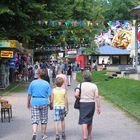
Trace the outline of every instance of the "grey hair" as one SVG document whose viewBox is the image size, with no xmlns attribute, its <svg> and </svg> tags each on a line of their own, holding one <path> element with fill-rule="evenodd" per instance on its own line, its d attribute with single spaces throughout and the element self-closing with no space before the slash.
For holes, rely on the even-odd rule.
<svg viewBox="0 0 140 140">
<path fill-rule="evenodd" d="M 85 81 L 87 82 L 91 82 L 92 80 L 92 75 L 90 71 L 88 70 L 87 70 L 83 72 L 83 76 Z"/>
</svg>

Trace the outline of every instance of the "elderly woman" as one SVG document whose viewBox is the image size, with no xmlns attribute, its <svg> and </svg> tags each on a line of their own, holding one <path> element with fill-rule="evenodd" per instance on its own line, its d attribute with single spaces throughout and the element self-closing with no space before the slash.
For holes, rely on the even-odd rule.
<svg viewBox="0 0 140 140">
<path fill-rule="evenodd" d="M 97 84 L 92 83 L 91 80 L 91 75 L 90 71 L 84 71 L 83 74 L 84 78 L 84 82 L 81 83 L 81 88 L 80 90 L 80 83 L 76 88 L 75 91 L 75 97 L 78 97 L 80 92 L 80 91 L 81 90 L 80 103 L 79 116 L 80 114 L 79 119 L 79 123 L 82 127 L 82 134 L 83 140 L 91 140 L 92 123 L 93 117 L 95 110 L 95 101 L 96 103 L 96 109 L 98 114 L 100 114 L 100 103 L 99 98 L 98 89 L 96 85 Z M 87 134 L 88 131 L 88 136 Z"/>
</svg>

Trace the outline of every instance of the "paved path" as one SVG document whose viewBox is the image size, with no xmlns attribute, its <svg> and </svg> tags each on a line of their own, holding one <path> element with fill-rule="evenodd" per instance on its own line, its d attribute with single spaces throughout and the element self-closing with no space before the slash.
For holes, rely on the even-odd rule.
<svg viewBox="0 0 140 140">
<path fill-rule="evenodd" d="M 131 118 L 129 118 L 126 114 L 115 107 L 111 104 L 102 99 L 101 104 L 102 113 L 99 115 L 95 114 L 93 126 L 93 133 L 94 140 L 140 140 L 140 123 L 137 122 Z M 13 105 L 13 117 L 11 122 L 10 123 L 6 122 L 2 123 L 0 121 L 0 140 L 31 140 L 31 129 L 30 112 L 26 107 L 26 93 L 19 93 L 8 97 L 6 97 Z M 74 81 L 73 84 L 70 88 L 69 86 L 68 94 L 70 109 L 69 113 L 66 119 L 66 128 L 67 140 L 82 140 L 81 137 L 81 129 L 79 125 L 77 124 L 78 120 L 78 111 L 73 109 L 73 105 L 74 99 L 73 94 L 73 90 L 76 84 Z M 48 125 L 47 134 L 49 136 L 48 140 L 55 140 L 55 138 L 53 124 L 52 112 L 50 111 L 49 110 L 50 115 L 49 116 L 49 121 Z M 39 133 L 38 140 L 40 139 L 40 135 Z"/>
</svg>

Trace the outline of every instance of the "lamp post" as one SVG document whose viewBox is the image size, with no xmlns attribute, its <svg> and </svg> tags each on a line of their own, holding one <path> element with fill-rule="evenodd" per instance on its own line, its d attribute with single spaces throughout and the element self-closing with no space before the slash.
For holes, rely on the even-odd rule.
<svg viewBox="0 0 140 140">
<path fill-rule="evenodd" d="M 140 14 L 140 5 L 139 5 L 135 7 L 130 11 L 130 14 L 135 17 L 135 22 L 133 22 L 135 30 L 135 47 L 134 45 L 135 49 L 135 69 L 137 73 L 138 58 L 138 25 Z"/>
</svg>

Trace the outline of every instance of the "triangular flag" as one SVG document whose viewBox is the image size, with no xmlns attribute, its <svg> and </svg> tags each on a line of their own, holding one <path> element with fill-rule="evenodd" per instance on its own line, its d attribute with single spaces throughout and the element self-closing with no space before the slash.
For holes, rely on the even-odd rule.
<svg viewBox="0 0 140 140">
<path fill-rule="evenodd" d="M 45 21 L 45 25 L 49 24 L 48 23 L 48 21 Z"/>
<path fill-rule="evenodd" d="M 90 21 L 87 21 L 87 25 L 90 26 Z"/>
</svg>

